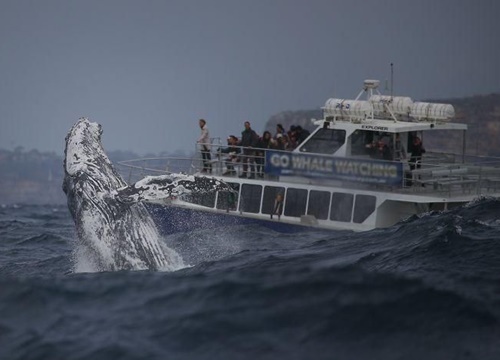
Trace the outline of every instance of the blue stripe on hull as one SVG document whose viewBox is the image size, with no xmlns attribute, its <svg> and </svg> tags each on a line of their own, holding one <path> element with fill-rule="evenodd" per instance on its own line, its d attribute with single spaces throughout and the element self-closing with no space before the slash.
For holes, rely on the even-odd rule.
<svg viewBox="0 0 500 360">
<path fill-rule="evenodd" d="M 203 229 L 211 229 L 224 226 L 250 225 L 255 224 L 266 227 L 278 232 L 285 233 L 292 233 L 301 232 L 314 229 L 311 227 L 280 222 L 276 220 L 268 220 L 249 218 L 221 213 L 215 213 L 198 210 L 153 204 L 146 204 L 147 207 L 159 229 L 163 235 L 167 235 L 182 232 L 186 232 Z"/>
</svg>

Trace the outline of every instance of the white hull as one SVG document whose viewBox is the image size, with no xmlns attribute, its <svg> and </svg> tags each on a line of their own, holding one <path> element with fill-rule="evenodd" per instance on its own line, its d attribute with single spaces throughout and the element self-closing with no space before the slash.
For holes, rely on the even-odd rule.
<svg viewBox="0 0 500 360">
<path fill-rule="evenodd" d="M 425 189 L 393 189 L 393 191 L 385 191 L 334 186 L 305 184 L 280 181 L 240 179 L 236 178 L 214 176 L 240 189 L 238 200 L 233 206 L 229 207 L 221 201 L 218 194 L 213 194 L 199 199 L 187 199 L 198 203 L 175 199 L 157 203 L 167 206 L 176 207 L 202 212 L 254 219 L 275 223 L 276 222 L 326 229 L 364 231 L 391 226 L 411 216 L 431 211 L 439 211 L 465 204 L 483 195 L 477 193 L 478 189 L 458 186 L 451 190 L 452 195 Z M 285 193 L 281 215 L 271 215 L 267 204 L 270 200 L 266 198 L 266 190 L 283 186 Z M 261 194 L 258 199 L 241 201 L 245 187 L 250 187 Z M 288 196 L 293 191 L 307 193 L 305 201 L 287 201 Z M 323 205 L 313 204 L 318 195 L 326 198 L 322 201 Z M 500 196 L 500 192 L 494 193 L 488 192 L 488 196 Z M 344 203 L 336 203 L 340 198 Z M 268 191 L 268 196 L 273 196 Z"/>
</svg>

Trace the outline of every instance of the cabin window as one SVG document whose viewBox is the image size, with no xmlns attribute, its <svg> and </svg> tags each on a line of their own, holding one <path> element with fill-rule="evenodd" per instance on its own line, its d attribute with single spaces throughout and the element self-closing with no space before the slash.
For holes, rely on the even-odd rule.
<svg viewBox="0 0 500 360">
<path fill-rule="evenodd" d="M 238 195 L 240 187 L 241 186 L 237 183 L 227 183 L 238 193 L 222 192 L 218 192 L 217 203 L 216 205 L 217 209 L 230 210 L 236 210 L 237 205 L 238 201 Z"/>
<path fill-rule="evenodd" d="M 239 210 L 243 212 L 255 213 L 259 213 L 261 201 L 262 191 L 262 186 L 258 185 L 244 184 L 243 183 L 241 191 L 241 195 L 239 207 Z"/>
<path fill-rule="evenodd" d="M 353 198 L 354 198 L 353 194 L 341 193 L 333 193 L 332 198 L 331 211 L 330 216 L 330 220 L 344 222 L 351 222 L 351 216 L 353 205 Z"/>
<path fill-rule="evenodd" d="M 301 152 L 311 153 L 328 154 L 332 154 L 336 152 L 345 142 L 346 136 L 346 131 L 337 129 L 321 128 L 317 132 L 313 134 L 311 138 L 306 141 L 300 148 Z"/>
<path fill-rule="evenodd" d="M 262 208 L 261 212 L 264 214 L 275 214 L 276 199 L 279 194 L 281 194 L 284 198 L 285 191 L 285 187 L 265 186 L 264 190 L 264 194 L 262 204 Z"/>
<path fill-rule="evenodd" d="M 369 195 L 357 195 L 355 205 L 354 211 L 353 222 L 358 223 L 362 223 L 375 211 L 376 201 L 376 197 Z"/>
<path fill-rule="evenodd" d="M 305 214 L 306 210 L 307 196 L 307 190 L 304 189 L 288 188 L 286 193 L 284 215 L 286 216 L 299 217 Z"/>
<path fill-rule="evenodd" d="M 374 138 L 374 132 L 370 131 L 357 130 L 352 133 L 350 137 L 351 147 L 351 155 L 368 155 L 367 144 L 371 144 Z"/>
<path fill-rule="evenodd" d="M 309 200 L 307 214 L 310 215 L 314 215 L 317 219 L 324 220 L 328 219 L 328 214 L 330 203 L 330 197 L 331 197 L 330 193 L 325 191 L 321 191 L 311 190 L 309 196 Z"/>
<path fill-rule="evenodd" d="M 182 199 L 188 202 L 199 205 L 211 208 L 213 208 L 215 205 L 216 192 L 211 192 L 211 193 L 197 194 L 192 194 L 183 196 Z"/>
</svg>

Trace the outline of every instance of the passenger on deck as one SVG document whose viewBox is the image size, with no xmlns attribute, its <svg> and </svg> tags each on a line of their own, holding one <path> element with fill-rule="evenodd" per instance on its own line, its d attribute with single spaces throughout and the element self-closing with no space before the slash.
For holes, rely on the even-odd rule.
<svg viewBox="0 0 500 360">
<path fill-rule="evenodd" d="M 227 139 L 227 147 L 219 150 L 219 153 L 229 155 L 225 159 L 226 171 L 221 175 L 228 176 L 235 175 L 236 171 L 234 167 L 236 162 L 239 161 L 238 156 L 240 150 L 237 145 L 238 143 L 238 139 L 235 135 L 230 135 Z"/>
<path fill-rule="evenodd" d="M 277 215 L 278 216 L 278 220 L 280 220 L 282 212 L 283 212 L 283 207 L 284 197 L 282 193 L 278 193 L 276 196 L 273 208 L 273 212 L 270 214 L 270 218 L 273 219 L 273 215 Z"/>
<path fill-rule="evenodd" d="M 404 147 L 401 142 L 399 133 L 397 133 L 395 138 L 394 155 L 394 160 L 397 161 L 401 161 L 406 160 L 406 152 Z"/>
<path fill-rule="evenodd" d="M 275 133 L 274 139 L 277 140 L 279 135 L 283 136 L 286 133 L 284 128 L 283 128 L 282 124 L 277 124 L 276 129 L 276 135 Z"/>
<path fill-rule="evenodd" d="M 201 134 L 197 141 L 199 147 L 202 155 L 203 167 L 202 172 L 206 173 L 207 172 L 211 173 L 212 171 L 211 159 L 210 148 L 210 138 L 209 131 L 206 125 L 206 121 L 203 119 L 199 119 L 199 126 L 201 130 Z"/>
<path fill-rule="evenodd" d="M 287 146 L 288 141 L 286 135 L 278 134 L 277 135 L 275 142 L 273 143 L 274 149 L 279 150 L 285 150 Z"/>
<path fill-rule="evenodd" d="M 295 131 L 297 141 L 297 145 L 300 145 L 310 134 L 310 132 L 308 130 L 304 129 L 299 125 L 300 126 L 296 126 Z"/>
<path fill-rule="evenodd" d="M 286 134 L 286 141 L 285 150 L 289 151 L 293 151 L 297 146 L 298 145 L 297 140 L 297 135 L 296 128 L 298 128 L 294 125 L 292 125 Z"/>
<path fill-rule="evenodd" d="M 378 145 L 377 147 L 378 141 L 374 140 L 365 145 L 366 151 L 367 154 L 372 158 L 377 158 L 378 152 Z"/>
<path fill-rule="evenodd" d="M 287 143 L 285 149 L 285 150 L 289 151 L 293 151 L 297 146 L 298 145 L 297 138 L 296 128 L 298 128 L 294 125 L 292 125 L 291 124 L 290 129 L 287 134 L 288 138 L 287 139 Z"/>
<path fill-rule="evenodd" d="M 258 176 L 262 178 L 264 175 L 264 169 L 266 153 L 266 149 L 272 148 L 272 142 L 273 140 L 270 131 L 265 131 L 262 136 L 259 140 L 257 145 L 256 158 L 256 171 Z"/>
<path fill-rule="evenodd" d="M 291 135 L 293 136 L 289 136 L 287 144 L 285 150 L 289 151 L 293 151 L 297 146 L 298 145 L 297 140 L 295 136 L 296 135 Z"/>
<path fill-rule="evenodd" d="M 415 137 L 412 144 L 410 161 L 409 162 L 410 170 L 418 169 L 421 168 L 422 155 L 426 152 L 424 148 L 420 138 L 419 137 Z"/>
<path fill-rule="evenodd" d="M 370 156 L 371 157 L 375 159 L 392 160 L 392 157 L 390 149 L 386 141 L 382 138 L 379 140 L 373 140 L 372 142 L 365 145 L 367 152 Z"/>
<path fill-rule="evenodd" d="M 390 134 L 384 133 L 379 142 L 379 147 L 380 157 L 384 160 L 392 161 L 393 159 L 392 138 Z"/>
<path fill-rule="evenodd" d="M 247 121 L 244 123 L 245 129 L 242 133 L 240 146 L 244 147 L 243 152 L 242 160 L 243 164 L 243 173 L 238 177 L 243 178 L 247 178 L 248 166 L 250 162 L 250 173 L 248 178 L 253 179 L 255 178 L 254 166 L 255 158 L 255 148 L 257 144 L 259 138 L 255 131 L 251 129 L 250 122 Z"/>
</svg>

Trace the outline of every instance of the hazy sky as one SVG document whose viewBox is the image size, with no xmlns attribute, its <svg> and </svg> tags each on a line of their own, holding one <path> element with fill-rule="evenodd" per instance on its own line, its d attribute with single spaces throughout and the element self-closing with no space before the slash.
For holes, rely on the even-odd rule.
<svg viewBox="0 0 500 360">
<path fill-rule="evenodd" d="M 103 125 L 103 143 L 106 150 L 129 150 L 139 153 L 194 149 L 194 143 L 199 135 L 198 118 L 206 118 L 212 137 L 241 132 L 245 119 L 260 133 L 270 116 L 284 110 L 319 109 L 329 97 L 351 98 L 357 95 L 365 78 L 386 79 L 390 77 L 390 62 L 395 64 L 394 92 L 417 99 L 446 98 L 500 92 L 500 0 L 200 0 L 131 1 L 127 0 L 0 0 L 0 148 L 12 149 L 17 146 L 61 153 L 64 149 L 64 137 L 74 122 L 83 115 Z"/>
</svg>

